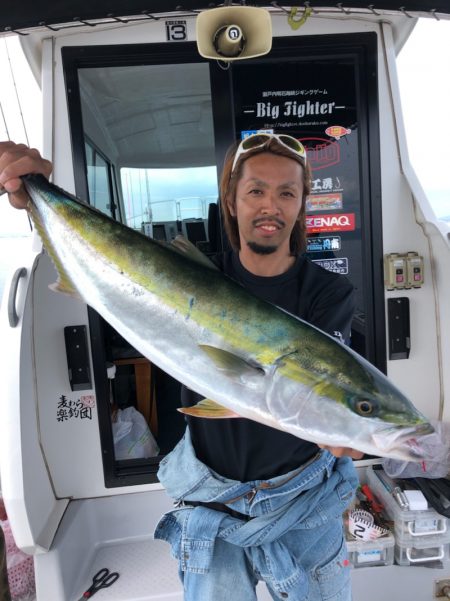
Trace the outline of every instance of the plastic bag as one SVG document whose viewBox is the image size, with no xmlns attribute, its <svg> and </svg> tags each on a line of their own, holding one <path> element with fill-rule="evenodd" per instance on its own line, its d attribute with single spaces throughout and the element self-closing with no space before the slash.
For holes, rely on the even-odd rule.
<svg viewBox="0 0 450 601">
<path fill-rule="evenodd" d="M 17 548 L 8 519 L 0 521 L 0 525 L 4 533 L 7 559 L 7 565 L 8 579 L 11 596 L 12 601 L 25 601 L 25 599 L 33 599 L 35 594 L 35 580 L 33 556 L 26 554 Z"/>
<path fill-rule="evenodd" d="M 422 462 L 412 462 L 403 461 L 387 458 L 383 459 L 383 468 L 390 477 L 395 478 L 445 478 L 450 471 L 450 423 L 438 422 L 431 422 L 436 431 L 431 434 L 427 434 L 416 441 L 425 458 Z"/>
<path fill-rule="evenodd" d="M 137 411 L 134 407 L 128 407 L 122 410 L 118 410 L 116 416 L 116 420 L 112 425 L 115 455 L 116 460 L 144 458 L 155 456 L 159 454 L 159 448 L 153 436 L 143 415 Z"/>
</svg>

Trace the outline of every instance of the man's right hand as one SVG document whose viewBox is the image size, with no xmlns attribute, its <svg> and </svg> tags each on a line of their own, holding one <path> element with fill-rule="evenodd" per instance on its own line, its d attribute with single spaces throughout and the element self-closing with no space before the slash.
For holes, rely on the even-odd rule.
<svg viewBox="0 0 450 601">
<path fill-rule="evenodd" d="M 52 167 L 51 162 L 41 157 L 38 150 L 30 148 L 23 144 L 17 144 L 9 141 L 7 142 L 0 142 L 0 189 L 4 189 L 8 192 L 10 204 L 17 208 L 22 209 L 26 208 L 29 200 L 30 200 L 20 177 L 30 173 L 40 173 L 47 178 L 51 175 Z"/>
</svg>

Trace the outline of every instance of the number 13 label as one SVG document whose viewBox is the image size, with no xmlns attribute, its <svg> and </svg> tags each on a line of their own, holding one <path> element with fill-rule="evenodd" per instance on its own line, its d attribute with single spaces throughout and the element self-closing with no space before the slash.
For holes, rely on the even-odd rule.
<svg viewBox="0 0 450 601">
<path fill-rule="evenodd" d="M 166 35 L 167 41 L 182 41 L 187 40 L 187 25 L 185 20 L 179 20 L 175 21 L 166 21 Z"/>
</svg>

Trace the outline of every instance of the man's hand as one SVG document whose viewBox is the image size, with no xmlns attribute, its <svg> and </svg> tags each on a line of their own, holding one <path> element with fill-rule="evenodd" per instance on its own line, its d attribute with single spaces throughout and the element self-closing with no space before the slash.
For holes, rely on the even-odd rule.
<svg viewBox="0 0 450 601">
<path fill-rule="evenodd" d="M 38 150 L 30 148 L 23 144 L 17 144 L 9 142 L 0 142 L 0 190 L 4 189 L 8 192 L 11 205 L 17 208 L 22 209 L 26 208 L 29 200 L 29 197 L 25 190 L 20 177 L 30 173 L 39 173 L 48 178 L 52 170 L 52 164 L 47 160 L 42 158 Z"/>
<path fill-rule="evenodd" d="M 332 447 L 324 445 L 317 445 L 321 448 L 328 450 L 332 454 L 337 457 L 349 456 L 353 459 L 360 459 L 363 457 L 364 453 L 354 449 L 345 447 Z"/>
</svg>

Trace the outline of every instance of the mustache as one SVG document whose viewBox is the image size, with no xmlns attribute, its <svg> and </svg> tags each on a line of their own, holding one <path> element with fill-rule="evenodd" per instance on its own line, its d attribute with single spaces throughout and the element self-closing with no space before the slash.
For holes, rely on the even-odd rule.
<svg viewBox="0 0 450 601">
<path fill-rule="evenodd" d="M 273 216 L 271 217 L 261 217 L 256 219 L 252 221 L 252 226 L 256 227 L 263 223 L 274 223 L 280 226 L 280 227 L 284 227 L 285 226 L 285 222 L 281 219 L 277 217 Z"/>
</svg>

